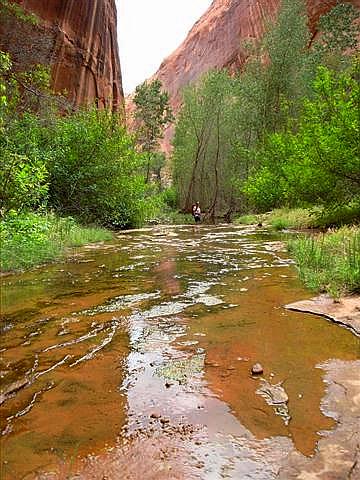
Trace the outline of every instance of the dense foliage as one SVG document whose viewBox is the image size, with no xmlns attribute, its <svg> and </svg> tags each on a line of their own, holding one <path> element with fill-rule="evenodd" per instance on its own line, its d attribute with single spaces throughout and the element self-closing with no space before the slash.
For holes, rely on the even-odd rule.
<svg viewBox="0 0 360 480">
<path fill-rule="evenodd" d="M 145 208 L 144 201 L 145 189 L 144 180 L 139 171 L 141 164 L 141 158 L 135 151 L 133 142 L 119 122 L 117 117 L 104 111 L 100 112 L 94 109 L 87 111 L 81 111 L 67 117 L 59 118 L 52 129 L 51 136 L 51 152 L 48 164 L 50 178 L 48 204 L 61 214 L 73 215 L 87 222 L 98 222 L 102 224 L 122 227 L 142 224 Z"/>
<path fill-rule="evenodd" d="M 49 76 L 41 66 L 27 72 L 13 71 L 10 56 L 1 51 L 0 60 L 0 210 L 2 218 L 11 213 L 50 208 L 61 215 L 70 215 L 86 223 L 92 222 L 118 227 L 140 225 L 147 215 L 149 202 L 145 200 L 147 196 L 143 173 L 143 157 L 136 152 L 133 139 L 128 135 L 119 118 L 116 114 L 91 108 L 63 115 L 63 109 L 59 108 L 58 97 L 52 94 L 49 85 Z"/>
<path fill-rule="evenodd" d="M 340 3 L 320 19 L 318 40 L 313 39 L 308 28 L 305 6 L 303 0 L 283 0 L 278 18 L 268 29 L 261 43 L 244 45 L 248 52 L 249 58 L 240 76 L 231 78 L 226 72 L 211 72 L 183 92 L 183 107 L 177 120 L 173 154 L 174 179 L 179 205 L 184 210 L 188 210 L 193 202 L 199 200 L 210 217 L 221 214 L 229 217 L 232 211 L 246 212 L 255 210 L 263 211 L 282 206 L 319 206 L 318 212 L 351 208 L 355 216 L 359 209 L 360 186 L 359 181 L 360 164 L 359 153 L 359 60 L 350 54 L 357 40 L 359 10 L 350 5 Z"/>
<path fill-rule="evenodd" d="M 247 181 L 245 189 L 251 199 L 264 210 L 281 205 L 326 204 L 328 208 L 341 204 L 360 202 L 360 168 L 359 149 L 360 141 L 359 118 L 360 95 L 359 80 L 359 63 L 355 62 L 353 68 L 340 73 L 321 67 L 315 80 L 313 98 L 304 100 L 303 111 L 298 121 L 296 131 L 291 126 L 293 122 L 289 122 L 289 127 L 283 132 L 269 136 L 263 152 L 263 162 L 259 170 Z"/>
</svg>

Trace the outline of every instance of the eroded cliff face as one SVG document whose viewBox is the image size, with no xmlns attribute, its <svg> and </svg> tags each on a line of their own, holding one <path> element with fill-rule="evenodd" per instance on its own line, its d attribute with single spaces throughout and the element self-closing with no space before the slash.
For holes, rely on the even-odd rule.
<svg viewBox="0 0 360 480">
<path fill-rule="evenodd" d="M 259 39 L 263 35 L 267 20 L 276 17 L 280 4 L 280 0 L 214 0 L 209 8 L 194 26 L 183 43 L 167 58 L 163 62 L 153 78 L 158 78 L 169 93 L 172 107 L 175 113 L 179 110 L 181 102 L 181 92 L 183 87 L 195 81 L 204 73 L 212 69 L 228 68 L 232 72 L 239 70 L 247 59 L 247 55 L 243 45 L 246 40 Z M 307 0 L 307 6 L 310 28 L 316 35 L 316 27 L 319 17 L 331 9 L 338 2 L 335 0 Z M 165 152 L 169 152 L 171 139 L 173 135 L 173 126 L 165 132 L 165 137 L 162 143 L 162 147 Z M 360 9 L 360 0 L 348 0 Z M 128 112 L 132 110 L 130 98 Z"/>
<path fill-rule="evenodd" d="M 115 0 L 11 0 L 21 5 L 27 11 L 36 14 L 39 19 L 38 25 L 33 25 L 19 21 L 12 17 L 6 16 L 1 19 L 0 32 L 0 48 L 11 53 L 16 68 L 26 70 L 30 65 L 39 63 L 51 66 L 52 87 L 58 92 L 65 92 L 74 107 L 95 102 L 100 107 L 109 107 L 116 111 L 123 105 L 123 94 L 116 28 L 117 20 Z"/>
<path fill-rule="evenodd" d="M 167 58 L 163 62 L 154 77 L 159 79 L 170 95 L 173 108 L 177 111 L 181 101 L 181 91 L 184 86 L 194 81 L 204 73 L 212 69 L 228 68 L 232 71 L 239 70 L 246 60 L 246 53 L 243 47 L 245 40 L 258 39 L 263 35 L 267 20 L 275 17 L 280 5 L 280 0 L 215 0 L 206 12 L 194 26 L 183 43 Z M 336 4 L 338 0 L 307 0 L 310 28 L 315 32 L 317 22 L 320 16 L 328 11 Z M 360 0 L 353 0 L 349 2 L 360 8 Z"/>
</svg>

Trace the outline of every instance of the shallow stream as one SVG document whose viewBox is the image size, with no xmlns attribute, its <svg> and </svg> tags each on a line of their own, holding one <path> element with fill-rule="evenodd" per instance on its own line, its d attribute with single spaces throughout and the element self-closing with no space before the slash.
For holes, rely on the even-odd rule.
<svg viewBox="0 0 360 480">
<path fill-rule="evenodd" d="M 335 427 L 335 421 L 324 414 L 320 407 L 326 387 L 320 365 L 330 359 L 354 360 L 359 357 L 359 340 L 348 331 L 315 316 L 290 312 L 282 308 L 285 304 L 312 296 L 301 285 L 280 237 L 261 228 L 225 226 L 164 227 L 119 234 L 114 242 L 81 248 L 66 262 L 35 269 L 30 272 L 2 277 L 1 407 L 2 455 L 1 471 L 3 480 L 36 479 L 184 479 L 199 478 L 210 480 L 223 478 L 264 480 L 276 477 L 276 466 L 293 447 L 304 455 L 312 455 L 322 433 Z M 280 386 L 288 400 L 282 407 L 269 403 L 259 390 L 266 383 Z M 259 361 L 265 370 L 261 378 L 251 375 L 251 366 Z"/>
</svg>

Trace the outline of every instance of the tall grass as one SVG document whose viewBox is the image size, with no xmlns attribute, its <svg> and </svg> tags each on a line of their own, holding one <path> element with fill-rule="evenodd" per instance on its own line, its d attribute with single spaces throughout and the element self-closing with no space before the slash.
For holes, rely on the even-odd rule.
<svg viewBox="0 0 360 480">
<path fill-rule="evenodd" d="M 307 209 L 300 208 L 296 208 L 292 209 L 283 208 L 274 210 L 267 216 L 267 221 L 273 228 L 277 230 L 281 230 L 289 228 L 301 229 L 308 228 L 314 226 L 314 218 L 311 211 Z"/>
<path fill-rule="evenodd" d="M 289 249 L 295 258 L 300 277 L 309 288 L 318 292 L 327 292 L 334 297 L 338 297 L 343 294 L 360 293 L 360 227 L 344 227 L 336 231 L 332 231 L 314 236 L 300 238 L 289 242 Z"/>
<path fill-rule="evenodd" d="M 77 224 L 72 217 L 64 218 L 60 218 L 52 214 L 42 215 L 31 213 L 10 215 L 0 223 L 0 242 L 1 246 L 0 267 L 1 271 L 7 271 L 30 268 L 32 266 L 50 262 L 62 257 L 68 247 L 78 246 L 95 242 L 109 240 L 112 238 L 112 233 L 104 229 L 83 227 Z"/>
</svg>

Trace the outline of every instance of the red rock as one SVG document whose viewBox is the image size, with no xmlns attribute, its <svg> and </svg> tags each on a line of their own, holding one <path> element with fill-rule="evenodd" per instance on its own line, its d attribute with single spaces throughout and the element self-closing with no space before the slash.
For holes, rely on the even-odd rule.
<svg viewBox="0 0 360 480">
<path fill-rule="evenodd" d="M 227 68 L 232 72 L 239 70 L 247 59 L 246 52 L 241 46 L 244 40 L 261 38 L 264 32 L 266 20 L 275 16 L 279 8 L 280 0 L 214 0 L 209 8 L 205 13 L 195 24 L 182 44 L 167 58 L 163 62 L 153 78 L 159 79 L 170 95 L 171 106 L 176 114 L 181 104 L 181 91 L 183 87 L 195 81 L 203 74 L 209 70 Z M 336 4 L 336 0 L 307 0 L 307 4 L 311 29 L 314 33 L 319 16 L 325 13 Z M 170 148 L 170 142 L 173 135 L 173 126 L 166 131 L 163 143 L 163 149 L 168 152 Z M 360 7 L 360 0 L 350 0 L 354 5 Z M 128 112 L 132 112 L 131 97 L 129 101 Z"/>
<path fill-rule="evenodd" d="M 117 18 L 115 0 L 13 0 L 29 12 L 33 13 L 39 17 L 38 25 L 33 25 L 19 21 L 11 17 L 2 17 L 0 28 L 0 49 L 10 52 L 17 69 L 25 70 L 31 65 L 40 63 L 51 66 L 52 87 L 58 92 L 66 91 L 69 99 L 76 106 L 96 102 L 99 107 L 107 106 L 117 111 L 123 104 L 123 93 L 117 39 Z"/>
</svg>

